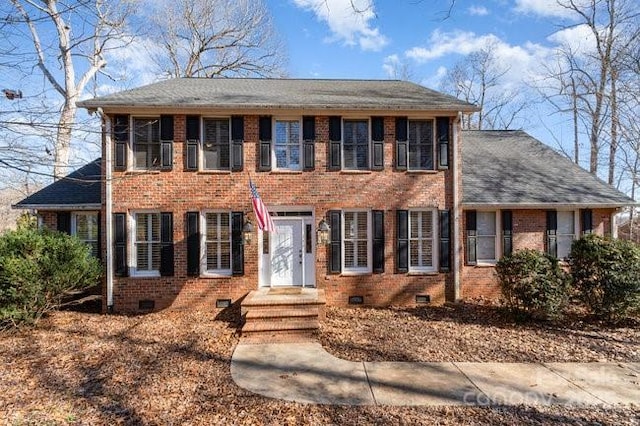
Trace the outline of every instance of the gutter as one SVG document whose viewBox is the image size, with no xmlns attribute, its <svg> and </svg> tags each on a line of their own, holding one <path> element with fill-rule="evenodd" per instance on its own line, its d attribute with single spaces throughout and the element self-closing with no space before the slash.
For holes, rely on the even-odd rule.
<svg viewBox="0 0 640 426">
<path fill-rule="evenodd" d="M 104 164 L 105 170 L 105 216 L 106 250 L 106 279 L 107 313 L 113 313 L 114 306 L 113 295 L 113 279 L 114 275 L 113 254 L 113 229 L 112 198 L 112 156 L 111 121 L 108 115 L 104 114 L 102 108 L 98 108 L 97 111 L 102 120 L 102 132 L 105 151 L 105 160 Z"/>
<path fill-rule="evenodd" d="M 459 191 L 458 160 L 459 156 L 458 151 L 460 133 L 458 129 L 463 112 L 459 111 L 457 118 L 453 121 L 452 132 L 453 166 L 452 170 L 453 174 L 453 182 L 452 186 L 453 196 L 453 234 L 454 246 L 453 250 L 454 254 L 453 277 L 453 301 L 457 302 L 460 298 L 460 228 L 461 224 L 460 219 L 461 215 L 460 206 L 461 191 Z M 462 166 L 460 162 L 460 167 Z"/>
<path fill-rule="evenodd" d="M 11 209 L 24 209 L 44 211 L 50 210 L 61 211 L 93 211 L 100 210 L 102 206 L 98 203 L 92 204 L 26 204 L 19 204 L 11 205 Z"/>
</svg>

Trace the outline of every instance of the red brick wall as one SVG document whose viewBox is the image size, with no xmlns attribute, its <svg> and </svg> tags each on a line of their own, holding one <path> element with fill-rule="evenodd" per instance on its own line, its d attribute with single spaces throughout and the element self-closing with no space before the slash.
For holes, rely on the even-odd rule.
<svg viewBox="0 0 640 426">
<path fill-rule="evenodd" d="M 545 251 L 546 226 L 546 210 L 512 210 L 513 234 L 513 251 L 527 248 Z M 465 299 L 482 297 L 496 299 L 500 296 L 500 290 L 497 281 L 494 267 L 485 265 L 471 266 L 466 264 L 466 258 L 464 258 L 461 274 L 461 297 Z M 611 235 L 611 217 L 615 209 L 596 209 L 592 212 L 594 232 L 599 235 Z M 463 234 L 462 245 L 465 249 L 466 254 L 466 230 Z M 466 229 L 464 215 L 461 229 Z"/>
<path fill-rule="evenodd" d="M 345 306 L 350 295 L 362 295 L 366 305 L 414 304 L 416 294 L 429 294 L 434 302 L 443 302 L 447 274 L 415 275 L 395 274 L 395 210 L 416 207 L 450 209 L 453 204 L 450 171 L 419 173 L 398 172 L 394 170 L 395 117 L 385 117 L 384 170 L 367 172 L 327 172 L 328 117 L 316 117 L 316 171 L 296 173 L 258 172 L 256 167 L 258 154 L 258 116 L 245 116 L 244 171 L 231 173 L 184 172 L 185 115 L 174 117 L 174 170 L 155 172 L 114 172 L 113 191 L 113 212 L 129 212 L 142 209 L 174 212 L 175 276 L 159 278 L 114 278 L 114 302 L 116 311 L 136 311 L 140 299 L 154 299 L 156 309 L 171 308 L 213 308 L 216 298 L 231 298 L 234 302 L 258 287 L 258 258 L 257 237 L 245 249 L 245 275 L 240 277 L 212 278 L 186 277 L 185 212 L 207 209 L 221 209 L 250 212 L 251 208 L 248 181 L 250 174 L 266 205 L 289 206 L 314 206 L 316 223 L 331 209 L 360 208 L 385 210 L 385 273 L 357 276 L 327 275 L 326 247 L 317 246 L 316 275 L 317 288 L 325 288 L 328 304 Z"/>
</svg>

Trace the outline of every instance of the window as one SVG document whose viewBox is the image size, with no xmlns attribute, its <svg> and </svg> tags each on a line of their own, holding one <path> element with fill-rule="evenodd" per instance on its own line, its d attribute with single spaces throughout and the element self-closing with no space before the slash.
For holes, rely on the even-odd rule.
<svg viewBox="0 0 640 426">
<path fill-rule="evenodd" d="M 205 118 L 203 121 L 203 169 L 208 170 L 229 170 L 230 166 L 230 127 L 228 119 L 215 119 Z"/>
<path fill-rule="evenodd" d="M 343 221 L 344 225 L 343 232 L 343 265 L 344 263 L 343 271 L 350 272 L 371 272 L 370 257 L 371 245 L 369 219 L 369 211 L 343 211 Z"/>
<path fill-rule="evenodd" d="M 134 255 L 135 261 L 135 273 L 139 275 L 159 273 L 161 258 L 160 217 L 160 213 L 137 213 L 134 215 L 135 229 Z"/>
<path fill-rule="evenodd" d="M 134 129 L 133 140 L 134 168 L 140 169 L 159 168 L 161 164 L 160 126 L 158 118 L 133 118 L 133 125 Z"/>
<path fill-rule="evenodd" d="M 369 168 L 369 126 L 367 120 L 344 120 L 343 143 L 343 168 L 347 170 L 365 170 Z"/>
<path fill-rule="evenodd" d="M 434 241 L 435 237 L 434 224 L 434 211 L 428 210 L 424 211 L 409 211 L 409 250 L 410 254 L 409 271 L 431 271 L 435 270 L 434 251 Z"/>
<path fill-rule="evenodd" d="M 479 211 L 476 216 L 477 224 L 477 261 L 490 263 L 495 262 L 497 258 L 496 251 L 497 246 L 496 243 L 496 212 L 483 212 Z"/>
<path fill-rule="evenodd" d="M 570 254 L 572 242 L 575 238 L 575 215 L 574 211 L 557 211 L 557 257 L 560 259 L 567 258 Z"/>
<path fill-rule="evenodd" d="M 203 258 L 205 264 L 203 270 L 208 273 L 230 275 L 231 273 L 231 239 L 232 233 L 231 226 L 230 213 L 226 212 L 208 212 L 204 214 L 205 220 L 204 244 L 203 245 L 205 252 Z"/>
<path fill-rule="evenodd" d="M 83 212 L 79 213 L 75 213 L 73 217 L 72 226 L 72 234 L 85 243 L 91 248 L 91 254 L 96 257 L 99 257 L 99 242 L 98 229 L 99 225 L 98 220 L 98 213 L 92 212 Z"/>
<path fill-rule="evenodd" d="M 409 125 L 408 167 L 411 170 L 434 170 L 434 129 L 433 120 L 410 120 Z"/>
<path fill-rule="evenodd" d="M 275 123 L 275 141 L 274 145 L 275 159 L 275 164 L 277 169 L 295 170 L 301 170 L 300 147 L 300 121 L 287 121 L 277 120 Z"/>
</svg>

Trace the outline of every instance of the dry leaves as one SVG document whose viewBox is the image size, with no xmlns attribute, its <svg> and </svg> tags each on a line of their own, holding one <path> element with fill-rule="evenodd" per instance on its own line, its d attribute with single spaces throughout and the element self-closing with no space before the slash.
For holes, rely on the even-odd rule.
<svg viewBox="0 0 640 426">
<path fill-rule="evenodd" d="M 304 424 L 510 424 L 637 424 L 640 420 L 637 410 L 630 406 L 613 409 L 556 407 L 346 407 L 307 405 L 273 400 L 254 395 L 236 386 L 229 373 L 230 358 L 237 342 L 238 312 L 217 316 L 208 312 L 175 313 L 168 312 L 132 317 L 73 312 L 56 312 L 33 329 L 0 335 L 0 424 L 145 424 L 207 424 L 287 425 Z M 483 324 L 483 312 L 477 318 L 455 311 L 342 309 L 328 308 L 328 320 L 323 325 L 323 342 L 333 353 L 350 353 L 350 358 L 398 360 L 417 359 L 440 360 L 444 357 L 468 360 L 512 360 L 520 354 L 553 360 L 560 356 L 553 348 L 568 352 L 561 356 L 579 359 L 586 354 L 591 358 L 638 359 L 638 330 L 622 331 L 609 330 L 604 335 L 588 330 L 576 330 L 575 335 L 559 337 L 563 333 L 540 329 L 522 333 L 503 323 Z M 576 340 L 574 344 L 543 344 L 544 349 L 530 348 L 551 336 L 565 342 Z M 637 351 L 631 357 L 628 347 Z"/>
</svg>

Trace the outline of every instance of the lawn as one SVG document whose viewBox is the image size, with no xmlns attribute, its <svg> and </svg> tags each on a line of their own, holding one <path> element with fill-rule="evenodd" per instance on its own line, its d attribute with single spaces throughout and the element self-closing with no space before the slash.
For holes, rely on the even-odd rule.
<svg viewBox="0 0 640 426">
<path fill-rule="evenodd" d="M 607 409 L 600 407 L 344 407 L 308 405 L 278 401 L 255 395 L 236 386 L 230 377 L 229 366 L 231 356 L 237 341 L 238 311 L 217 315 L 207 312 L 164 312 L 132 317 L 67 311 L 54 313 L 34 328 L 0 335 L 0 423 L 9 424 L 372 424 L 601 424 L 639 424 L 638 406 Z M 550 326 L 518 326 L 504 319 L 493 308 L 466 306 L 455 308 L 387 309 L 346 309 L 328 308 L 327 319 L 322 325 L 322 342 L 329 351 L 349 359 L 492 361 L 579 360 L 639 360 L 640 332 L 636 323 L 600 331 L 589 324 L 576 324 L 566 331 Z"/>
</svg>

